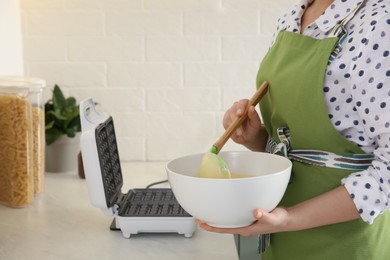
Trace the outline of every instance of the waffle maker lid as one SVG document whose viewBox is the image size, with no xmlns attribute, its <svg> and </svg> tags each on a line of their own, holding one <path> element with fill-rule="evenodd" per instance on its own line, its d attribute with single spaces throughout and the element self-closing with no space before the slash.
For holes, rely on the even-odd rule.
<svg viewBox="0 0 390 260">
<path fill-rule="evenodd" d="M 121 195 L 121 189 L 123 185 L 123 181 L 119 156 L 115 133 L 114 124 L 111 115 L 106 121 L 102 123 L 96 128 L 95 133 L 96 142 L 98 151 L 99 162 L 103 183 L 107 207 L 113 207 L 116 203 L 118 199 Z"/>
<path fill-rule="evenodd" d="M 90 195 L 91 203 L 102 210 L 105 214 L 110 215 L 114 214 L 118 210 L 115 206 L 122 196 L 121 190 L 123 185 L 123 180 L 118 149 L 115 132 L 113 117 L 97 112 L 92 98 L 80 102 L 80 116 L 82 132 L 80 140 L 86 179 Z"/>
</svg>

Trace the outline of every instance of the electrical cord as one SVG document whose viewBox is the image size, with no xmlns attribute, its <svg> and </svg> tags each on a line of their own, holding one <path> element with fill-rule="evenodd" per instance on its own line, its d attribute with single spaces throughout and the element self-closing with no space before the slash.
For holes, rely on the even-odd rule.
<svg viewBox="0 0 390 260">
<path fill-rule="evenodd" d="M 169 182 L 168 181 L 168 179 L 167 179 L 165 180 L 164 180 L 152 183 L 147 186 L 146 185 L 146 189 L 152 188 L 150 187 L 160 184 Z"/>
</svg>

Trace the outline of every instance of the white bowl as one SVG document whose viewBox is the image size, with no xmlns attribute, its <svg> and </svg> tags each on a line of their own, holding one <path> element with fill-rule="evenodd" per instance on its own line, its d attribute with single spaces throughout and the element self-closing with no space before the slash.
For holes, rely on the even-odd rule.
<svg viewBox="0 0 390 260">
<path fill-rule="evenodd" d="M 219 227 L 242 227 L 252 224 L 254 220 L 252 213 L 254 209 L 261 208 L 269 212 L 277 206 L 284 194 L 290 178 L 292 164 L 289 160 L 282 156 L 265 153 L 246 151 L 241 151 L 237 152 L 222 152 L 218 154 L 228 165 L 231 173 L 250 175 L 251 177 L 242 178 L 222 179 L 201 178 L 197 176 L 200 163 L 204 154 L 198 154 L 181 157 L 168 162 L 166 169 L 171 187 L 176 198 L 180 204 L 188 213 L 212 226 Z"/>
</svg>

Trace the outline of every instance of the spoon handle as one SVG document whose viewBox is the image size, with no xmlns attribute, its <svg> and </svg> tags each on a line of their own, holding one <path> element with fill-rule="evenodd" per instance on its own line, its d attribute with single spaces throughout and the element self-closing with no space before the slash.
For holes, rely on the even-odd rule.
<svg viewBox="0 0 390 260">
<path fill-rule="evenodd" d="M 229 126 L 222 135 L 213 145 L 211 152 L 218 154 L 224 145 L 234 132 L 242 123 L 247 117 L 248 115 L 248 111 L 249 107 L 257 105 L 265 94 L 266 94 L 268 87 L 268 82 L 264 81 L 249 101 L 248 105 L 245 110 L 243 114 L 235 119 Z"/>
</svg>

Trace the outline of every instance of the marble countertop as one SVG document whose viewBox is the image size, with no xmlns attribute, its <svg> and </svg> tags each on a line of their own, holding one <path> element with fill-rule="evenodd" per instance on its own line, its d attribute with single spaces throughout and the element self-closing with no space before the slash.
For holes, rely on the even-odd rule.
<svg viewBox="0 0 390 260">
<path fill-rule="evenodd" d="M 133 235 L 129 239 L 123 238 L 121 231 L 111 231 L 109 227 L 114 217 L 105 216 L 101 211 L 90 204 L 86 181 L 78 177 L 77 172 L 68 172 L 66 173 L 46 173 L 45 180 L 45 192 L 36 196 L 32 205 L 21 209 L 13 209 L 0 205 L 0 259 L 14 260 L 73 259 L 77 260 L 106 259 L 126 259 L 147 260 L 151 259 L 166 260 L 182 259 L 191 260 L 214 259 L 237 260 L 238 258 L 233 236 L 210 233 L 197 229 L 192 238 L 186 238 L 182 235 L 170 233 L 164 234 L 153 234 L 149 233 Z M 165 163 L 159 162 L 148 163 L 140 162 L 122 164 L 122 169 L 124 182 L 123 193 L 132 188 L 144 188 L 151 183 L 166 179 Z M 166 183 L 155 187 L 167 187 Z"/>
</svg>

